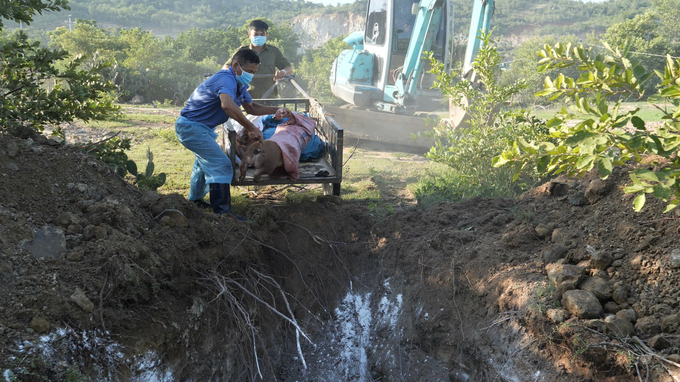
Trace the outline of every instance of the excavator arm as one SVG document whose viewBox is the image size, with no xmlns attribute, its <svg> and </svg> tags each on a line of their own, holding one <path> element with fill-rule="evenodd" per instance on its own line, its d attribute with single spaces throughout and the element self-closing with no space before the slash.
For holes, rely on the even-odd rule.
<svg viewBox="0 0 680 382">
<path fill-rule="evenodd" d="M 404 63 L 395 80 L 396 92 L 394 98 L 397 104 L 402 107 L 408 107 L 415 103 L 415 99 L 417 94 L 417 81 L 422 73 L 424 61 L 422 57 L 423 52 L 429 50 L 432 44 L 435 32 L 438 28 L 437 24 L 440 19 L 441 12 L 445 5 L 444 0 L 421 0 L 420 3 L 413 3 L 413 13 L 417 12 L 417 15 Z"/>
</svg>

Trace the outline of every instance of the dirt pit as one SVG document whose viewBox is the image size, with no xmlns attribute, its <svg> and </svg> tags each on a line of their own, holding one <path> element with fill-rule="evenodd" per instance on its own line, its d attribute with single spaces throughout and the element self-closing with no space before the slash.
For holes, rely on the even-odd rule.
<svg viewBox="0 0 680 382">
<path fill-rule="evenodd" d="M 157 381 L 211 380 L 220 381 L 600 381 L 672 381 L 679 371 L 680 301 L 677 249 L 680 221 L 662 213 L 663 203 L 652 202 L 638 215 L 632 211 L 630 197 L 620 192 L 628 177 L 619 170 L 608 181 L 559 179 L 532 191 L 519 200 L 475 199 L 462 203 L 440 203 L 428 209 L 413 208 L 374 218 L 362 202 L 336 204 L 326 199 L 283 204 L 263 204 L 254 198 L 245 223 L 200 210 L 181 196 L 141 192 L 112 173 L 104 164 L 70 147 L 56 146 L 41 138 L 22 140 L 0 135 L 0 369 L 5 380 L 48 381 L 112 380 Z"/>
</svg>

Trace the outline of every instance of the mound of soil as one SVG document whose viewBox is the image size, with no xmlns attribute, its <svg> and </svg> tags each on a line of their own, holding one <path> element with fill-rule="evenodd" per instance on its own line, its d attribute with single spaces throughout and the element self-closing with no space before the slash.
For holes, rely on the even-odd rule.
<svg viewBox="0 0 680 382">
<path fill-rule="evenodd" d="M 663 213 L 664 203 L 652 199 L 640 214 L 631 210 L 632 197 L 621 192 L 628 179 L 625 169 L 619 169 L 605 182 L 592 175 L 581 179 L 556 179 L 526 194 L 520 199 L 474 199 L 461 203 L 440 203 L 428 209 L 413 208 L 374 218 L 362 202 L 336 204 L 324 199 L 285 204 L 254 201 L 245 223 L 198 209 L 181 196 L 142 192 L 117 176 L 103 163 L 78 150 L 37 137 L 25 140 L 0 135 L 0 366 L 6 378 L 13 376 L 21 380 L 74 380 L 94 378 L 109 380 L 322 380 L 543 381 L 599 381 L 670 380 L 680 353 L 679 220 Z"/>
</svg>

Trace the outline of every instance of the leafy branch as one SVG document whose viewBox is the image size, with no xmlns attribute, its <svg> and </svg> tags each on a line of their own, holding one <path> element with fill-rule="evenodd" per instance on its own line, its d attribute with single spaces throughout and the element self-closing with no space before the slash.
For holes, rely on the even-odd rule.
<svg viewBox="0 0 680 382">
<path fill-rule="evenodd" d="M 528 142 L 518 138 L 511 149 L 494 158 L 494 166 L 498 167 L 513 163 L 518 171 L 531 161 L 539 173 L 577 175 L 581 176 L 597 167 L 601 179 L 606 179 L 612 172 L 614 166 L 622 166 L 631 161 L 640 163 L 645 156 L 652 154 L 665 158 L 658 164 L 656 171 L 643 168 L 633 169 L 630 174 L 632 185 L 625 188 L 624 192 L 637 194 L 634 203 L 634 209 L 640 212 L 646 201 L 646 194 L 652 194 L 668 203 L 667 212 L 680 205 L 680 160 L 677 155 L 680 144 L 680 61 L 667 56 L 665 72 L 654 71 L 662 81 L 658 93 L 647 98 L 650 104 L 664 113 L 662 125 L 651 129 L 638 114 L 640 107 L 624 112 L 620 108 L 624 96 L 642 99 L 644 95 L 643 84 L 655 74 L 648 71 L 629 52 L 630 42 L 626 42 L 620 49 L 615 49 L 604 43 L 608 51 L 607 55 L 596 55 L 581 45 L 577 47 L 559 44 L 553 47 L 546 45 L 540 53 L 539 71 L 576 65 L 581 73 L 578 79 L 570 78 L 560 74 L 553 79 L 546 77 L 543 90 L 535 95 L 554 99 L 563 98 L 572 104 L 571 112 L 564 108 L 548 121 L 549 133 L 554 142 Z M 674 109 L 667 109 L 659 104 L 670 104 Z"/>
</svg>

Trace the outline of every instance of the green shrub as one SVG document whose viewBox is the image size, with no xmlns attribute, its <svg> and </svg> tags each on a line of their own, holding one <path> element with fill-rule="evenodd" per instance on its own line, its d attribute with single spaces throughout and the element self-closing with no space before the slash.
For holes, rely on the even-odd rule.
<svg viewBox="0 0 680 382">
<path fill-rule="evenodd" d="M 564 107 L 548 124 L 553 141 L 548 143 L 516 139 L 512 149 L 493 159 L 496 167 L 512 163 L 517 171 L 524 168 L 548 174 L 582 175 L 597 167 L 601 178 L 605 179 L 611 174 L 614 166 L 621 166 L 629 162 L 641 162 L 649 153 L 664 158 L 656 161 L 654 168 L 640 167 L 630 171 L 631 186 L 624 188 L 624 192 L 637 194 L 633 205 L 637 212 L 644 206 L 647 193 L 668 202 L 667 212 L 680 205 L 680 159 L 677 154 L 680 147 L 680 60 L 674 60 L 668 55 L 664 71 L 655 71 L 661 82 L 659 92 L 646 100 L 664 113 L 662 125 L 650 129 L 639 115 L 639 108 L 627 111 L 620 110 L 622 99 L 633 98 L 640 101 L 645 95 L 645 84 L 653 75 L 629 52 L 630 40 L 618 49 L 614 49 L 604 42 L 608 51 L 606 55 L 596 54 L 584 47 L 558 44 L 553 47 L 546 45 L 540 53 L 539 70 L 557 69 L 578 66 L 580 78 L 573 78 L 560 74 L 554 78 L 546 77 L 544 90 L 536 95 L 566 99 L 573 104 L 571 112 Z"/>
<path fill-rule="evenodd" d="M 453 200 L 462 200 L 477 196 L 496 197 L 514 197 L 539 182 L 539 176 L 535 173 L 526 172 L 513 183 L 512 176 L 512 169 L 498 169 L 492 167 L 492 159 L 508 147 L 518 137 L 534 140 L 545 140 L 547 131 L 544 121 L 531 116 L 524 110 L 513 112 L 497 112 L 503 104 L 526 86 L 522 81 L 502 86 L 497 83 L 498 67 L 500 58 L 490 34 L 482 36 L 484 43 L 473 65 L 479 84 L 474 84 L 459 73 L 450 73 L 430 52 L 427 56 L 432 66 L 431 72 L 437 76 L 434 87 L 439 89 L 455 104 L 465 110 L 468 116 L 466 127 L 454 127 L 447 121 L 440 121 L 426 135 L 434 139 L 435 144 L 426 155 L 429 159 L 448 165 L 451 171 L 426 176 L 413 190 L 417 198 L 421 202 L 444 199 Z M 464 102 L 465 98 L 469 102 L 469 106 Z"/>
</svg>

